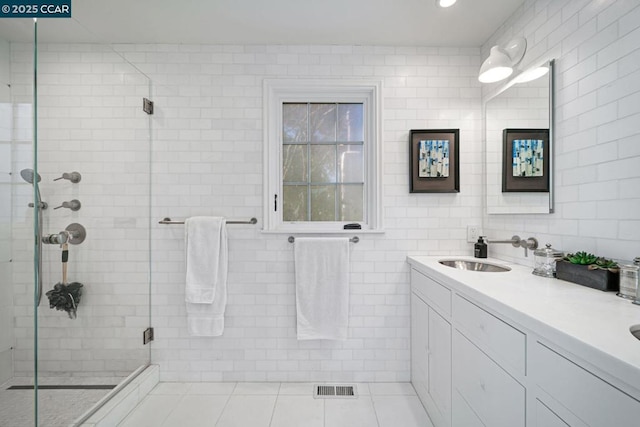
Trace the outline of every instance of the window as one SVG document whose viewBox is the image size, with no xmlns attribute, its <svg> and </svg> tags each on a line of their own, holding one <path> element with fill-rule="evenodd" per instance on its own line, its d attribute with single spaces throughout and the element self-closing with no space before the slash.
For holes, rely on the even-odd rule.
<svg viewBox="0 0 640 427">
<path fill-rule="evenodd" d="M 380 116 L 380 83 L 332 81 L 299 81 L 265 80 L 265 231 L 340 232 L 346 223 L 360 223 L 363 230 L 377 230 L 381 228 L 379 207 L 380 201 L 379 158 Z"/>
</svg>

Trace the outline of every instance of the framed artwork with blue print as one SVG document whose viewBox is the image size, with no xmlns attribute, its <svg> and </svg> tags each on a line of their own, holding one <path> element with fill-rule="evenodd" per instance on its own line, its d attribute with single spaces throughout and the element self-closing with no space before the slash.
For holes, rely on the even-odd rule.
<svg viewBox="0 0 640 427">
<path fill-rule="evenodd" d="M 549 129 L 503 129 L 502 192 L 549 192 L 550 149 L 549 142 Z"/>
<path fill-rule="evenodd" d="M 410 193 L 454 193 L 459 192 L 459 129 L 436 129 L 432 130 L 410 130 Z"/>
</svg>

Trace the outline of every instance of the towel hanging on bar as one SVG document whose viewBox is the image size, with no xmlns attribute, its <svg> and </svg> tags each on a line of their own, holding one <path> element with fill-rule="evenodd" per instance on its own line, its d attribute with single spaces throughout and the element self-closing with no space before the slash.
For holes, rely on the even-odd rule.
<svg viewBox="0 0 640 427">
<path fill-rule="evenodd" d="M 349 239 L 345 237 L 317 237 L 307 238 L 301 237 L 295 240 L 294 251 L 297 339 L 302 340 L 327 339 L 336 340 L 346 340 L 348 336 L 350 287 L 349 282 L 350 269 L 349 260 Z"/>
</svg>

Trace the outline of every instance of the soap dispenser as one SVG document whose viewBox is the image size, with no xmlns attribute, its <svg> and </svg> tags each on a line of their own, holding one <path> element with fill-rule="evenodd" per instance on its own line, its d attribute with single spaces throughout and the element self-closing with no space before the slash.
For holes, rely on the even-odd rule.
<svg viewBox="0 0 640 427">
<path fill-rule="evenodd" d="M 488 247 L 485 241 L 485 236 L 480 236 L 474 246 L 474 257 L 479 258 L 487 258 L 487 249 Z"/>
</svg>

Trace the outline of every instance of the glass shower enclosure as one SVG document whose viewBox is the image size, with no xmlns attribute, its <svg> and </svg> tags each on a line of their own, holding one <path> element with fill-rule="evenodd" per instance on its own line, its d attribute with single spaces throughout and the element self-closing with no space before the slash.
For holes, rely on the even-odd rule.
<svg viewBox="0 0 640 427">
<path fill-rule="evenodd" d="M 151 81 L 111 46 L 93 42 L 91 33 L 74 42 L 60 39 L 69 29 L 86 31 L 73 19 L 56 20 L 0 19 L 0 108 L 0 385 L 0 425 L 14 427 L 79 425 L 84 417 L 116 387 L 150 364 L 150 345 L 143 344 L 143 332 L 150 326 L 151 118 L 143 109 L 143 98 L 151 98 Z"/>
</svg>

